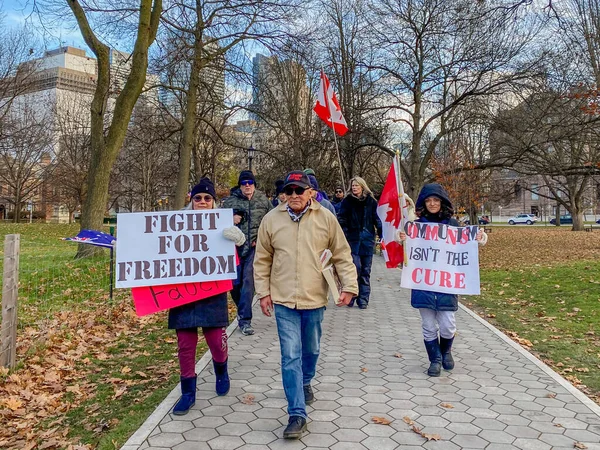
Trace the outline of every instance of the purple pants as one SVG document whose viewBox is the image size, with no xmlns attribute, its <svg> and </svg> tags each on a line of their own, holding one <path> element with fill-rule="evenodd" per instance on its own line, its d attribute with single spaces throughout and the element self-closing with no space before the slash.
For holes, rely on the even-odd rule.
<svg viewBox="0 0 600 450">
<path fill-rule="evenodd" d="M 178 341 L 178 355 L 181 377 L 187 378 L 195 376 L 196 351 L 198 340 L 198 328 L 176 329 Z M 213 360 L 217 362 L 225 362 L 228 357 L 228 353 L 227 336 L 225 327 L 201 327 L 208 346 L 211 352 Z"/>
</svg>

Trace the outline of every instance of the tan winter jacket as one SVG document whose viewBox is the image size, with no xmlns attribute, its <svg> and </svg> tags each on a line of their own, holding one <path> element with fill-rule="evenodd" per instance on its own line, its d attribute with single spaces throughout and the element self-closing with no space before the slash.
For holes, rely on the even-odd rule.
<svg viewBox="0 0 600 450">
<path fill-rule="evenodd" d="M 327 284 L 321 272 L 320 256 L 325 249 L 330 249 L 332 253 L 331 261 L 337 270 L 342 286 L 342 290 L 354 294 L 358 293 L 357 274 L 352 258 L 349 246 L 335 215 L 313 200 L 308 210 L 299 222 L 293 222 L 286 209 L 286 204 L 279 205 L 265 216 L 259 228 L 254 263 L 254 271 L 255 289 L 259 298 L 270 295 L 273 302 L 290 308 L 303 309 L 315 309 L 327 305 Z"/>
</svg>

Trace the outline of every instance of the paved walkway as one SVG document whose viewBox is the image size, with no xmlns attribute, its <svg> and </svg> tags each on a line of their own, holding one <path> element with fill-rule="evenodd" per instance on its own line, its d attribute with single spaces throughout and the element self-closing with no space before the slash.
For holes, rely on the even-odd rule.
<svg viewBox="0 0 600 450">
<path fill-rule="evenodd" d="M 584 448 L 600 450 L 600 408 L 542 363 L 502 334 L 465 309 L 458 311 L 458 334 L 455 344 L 456 369 L 431 379 L 424 373 L 428 363 L 421 336 L 419 315 L 410 305 L 407 291 L 399 289 L 400 270 L 386 270 L 380 257 L 375 257 L 372 276 L 373 291 L 369 309 L 329 307 L 326 313 L 318 372 L 313 385 L 317 401 L 309 408 L 309 433 L 300 441 L 287 441 L 280 438 L 287 422 L 286 403 L 281 383 L 279 347 L 274 319 L 265 318 L 255 304 L 255 336 L 245 337 L 231 327 L 230 358 L 231 391 L 226 397 L 217 397 L 214 391 L 214 377 L 208 353 L 199 363 L 198 400 L 187 416 L 174 416 L 168 413 L 179 396 L 179 388 L 175 389 L 122 449 L 127 450 L 147 449 L 198 450 L 258 450 L 331 448 L 343 450 L 364 449 L 378 450 L 395 449 L 563 449 Z M 428 440 L 411 430 L 408 418 L 426 434 L 439 435 L 439 440 Z M 388 425 L 375 424 L 372 417 L 383 417 L 392 422 Z"/>
</svg>

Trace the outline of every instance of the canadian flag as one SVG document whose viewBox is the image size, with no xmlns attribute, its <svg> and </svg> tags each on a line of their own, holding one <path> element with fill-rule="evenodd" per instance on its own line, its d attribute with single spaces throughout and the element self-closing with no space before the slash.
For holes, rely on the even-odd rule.
<svg viewBox="0 0 600 450">
<path fill-rule="evenodd" d="M 320 84 L 317 102 L 313 109 L 319 118 L 322 120 L 340 136 L 345 135 L 348 131 L 347 124 L 342 114 L 340 106 L 329 80 L 323 71 L 321 71 L 320 80 Z"/>
<path fill-rule="evenodd" d="M 378 204 L 377 213 L 382 223 L 382 229 L 381 244 L 382 252 L 388 268 L 395 268 L 404 262 L 404 252 L 402 246 L 395 242 L 394 238 L 396 231 L 402 227 L 409 216 L 409 204 L 404 193 L 403 186 L 400 176 L 400 169 L 398 156 L 395 156 L 391 166 L 380 198 Z"/>
</svg>

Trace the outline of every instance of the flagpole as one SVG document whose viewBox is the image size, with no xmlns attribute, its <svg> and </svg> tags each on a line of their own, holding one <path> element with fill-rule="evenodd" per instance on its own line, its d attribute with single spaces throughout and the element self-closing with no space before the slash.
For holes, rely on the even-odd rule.
<svg viewBox="0 0 600 450">
<path fill-rule="evenodd" d="M 323 85 L 324 93 L 324 97 L 330 116 L 331 123 L 331 127 L 333 134 L 336 151 L 340 172 L 342 182 L 342 186 L 346 189 L 344 174 L 340 153 L 335 130 L 335 125 L 333 121 L 333 116 L 330 103 L 327 94 L 327 88 L 326 84 L 323 79 L 324 71 L 321 67 L 321 79 L 322 77 L 321 84 Z"/>
<path fill-rule="evenodd" d="M 397 187 L 399 203 L 401 215 L 401 230 L 404 231 L 406 219 L 403 210 L 403 206 L 402 202 L 405 201 L 404 194 L 400 192 L 400 186 L 402 182 L 401 176 L 400 157 L 400 153 L 398 149 L 395 152 L 394 162 L 393 163 L 396 168 L 396 174 L 397 180 L 396 187 Z M 402 246 L 404 255 L 403 260 L 403 265 L 406 266 L 407 264 L 407 258 L 406 249 L 405 245 Z"/>
</svg>

